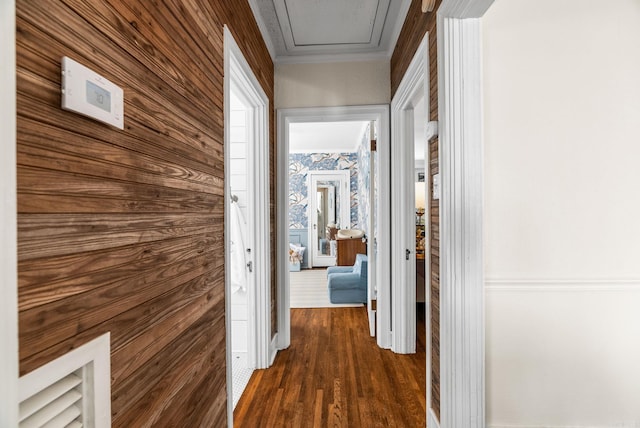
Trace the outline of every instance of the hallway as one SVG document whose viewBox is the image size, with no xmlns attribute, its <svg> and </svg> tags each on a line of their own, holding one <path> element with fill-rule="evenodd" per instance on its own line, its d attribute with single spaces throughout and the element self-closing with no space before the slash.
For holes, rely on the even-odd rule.
<svg viewBox="0 0 640 428">
<path fill-rule="evenodd" d="M 303 427 L 343 426 L 348 427 L 410 427 L 425 426 L 425 343 L 424 310 L 418 310 L 417 353 L 412 355 L 400 355 L 378 348 L 373 337 L 369 337 L 365 308 L 312 308 L 314 309 L 291 309 L 291 325 L 292 339 L 290 349 L 279 352 L 271 369 L 255 371 L 234 413 L 235 427 L 280 427 L 284 426 Z"/>
</svg>

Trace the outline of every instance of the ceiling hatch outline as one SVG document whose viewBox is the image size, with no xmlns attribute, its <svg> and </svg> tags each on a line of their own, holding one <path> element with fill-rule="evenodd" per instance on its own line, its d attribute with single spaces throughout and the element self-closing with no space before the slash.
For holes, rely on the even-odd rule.
<svg viewBox="0 0 640 428">
<path fill-rule="evenodd" d="M 297 24 L 291 20 L 296 19 L 299 14 L 304 21 L 305 17 L 300 14 L 300 4 L 299 0 L 296 0 L 295 7 L 290 11 L 291 0 L 281 0 L 272 0 L 287 51 L 291 53 L 320 53 L 329 52 L 336 47 L 352 47 L 362 49 L 376 49 L 380 47 L 384 27 L 389 10 L 390 0 L 379 0 L 374 2 L 370 1 L 362 12 L 373 11 L 373 22 L 369 19 L 367 31 L 368 35 L 367 40 L 363 40 L 361 28 L 358 34 L 354 34 L 354 27 L 346 30 L 351 33 L 351 40 L 340 42 L 336 40 L 331 41 L 323 40 L 314 42 L 305 39 L 313 36 L 306 36 L 300 33 L 300 28 L 308 28 L 313 34 L 313 26 L 307 23 Z M 327 36 L 326 30 L 330 23 L 323 21 L 316 16 L 312 16 L 311 20 L 315 21 L 314 24 L 322 26 L 322 33 Z M 356 6 L 362 9 L 362 3 L 343 2 L 342 6 L 347 8 Z M 354 20 L 352 16 L 342 16 L 344 25 L 353 24 Z M 330 32 L 328 37 L 338 37 L 341 31 Z M 294 28 L 297 33 L 298 43 L 294 34 Z"/>
</svg>

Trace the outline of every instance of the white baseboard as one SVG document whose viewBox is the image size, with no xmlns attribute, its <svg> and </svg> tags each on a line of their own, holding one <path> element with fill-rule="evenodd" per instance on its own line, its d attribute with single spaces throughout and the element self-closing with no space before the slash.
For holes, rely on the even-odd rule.
<svg viewBox="0 0 640 428">
<path fill-rule="evenodd" d="M 438 419 L 433 411 L 434 410 L 430 408 L 427 412 L 427 427 L 430 428 L 440 428 L 440 424 Z"/>
<path fill-rule="evenodd" d="M 278 333 L 277 333 L 273 336 L 269 349 L 269 367 L 272 366 L 278 351 Z"/>
<path fill-rule="evenodd" d="M 570 279 L 505 279 L 489 278 L 484 281 L 486 291 L 555 291 L 562 292 L 573 291 L 577 292 L 622 291 L 640 291 L 640 279 L 582 279 L 578 278 Z"/>
</svg>

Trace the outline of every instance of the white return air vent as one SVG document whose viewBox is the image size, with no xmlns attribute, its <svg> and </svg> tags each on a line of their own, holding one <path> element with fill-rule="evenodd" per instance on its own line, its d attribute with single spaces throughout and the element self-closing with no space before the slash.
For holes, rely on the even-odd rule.
<svg viewBox="0 0 640 428">
<path fill-rule="evenodd" d="M 47 427 L 74 428 L 107 428 L 111 427 L 110 392 L 110 333 L 105 334 L 20 378 L 19 383 L 19 396 L 20 404 L 19 413 L 19 428 Z"/>
</svg>

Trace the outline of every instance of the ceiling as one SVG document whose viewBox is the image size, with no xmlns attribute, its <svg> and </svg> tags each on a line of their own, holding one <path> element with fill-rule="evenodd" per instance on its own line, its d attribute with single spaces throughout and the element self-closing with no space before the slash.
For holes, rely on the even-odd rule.
<svg viewBox="0 0 640 428">
<path fill-rule="evenodd" d="M 369 59 L 389 59 L 391 55 L 412 0 L 250 0 L 250 4 L 268 48 L 275 62 L 286 63 L 349 61 Z"/>
<path fill-rule="evenodd" d="M 390 59 L 412 0 L 248 0 L 270 53 L 275 63 L 310 63 L 383 59 Z M 290 151 L 301 153 L 331 153 L 355 151 L 366 126 L 366 122 L 291 123 L 290 134 Z M 424 148 L 416 144 L 416 159 L 424 159 Z M 417 142 L 425 131 L 417 124 L 415 132 Z M 416 110 L 424 107 L 418 104 Z"/>
<path fill-rule="evenodd" d="M 360 143 L 368 123 L 369 122 L 356 122 L 345 121 L 341 122 L 291 123 L 289 130 L 289 148 L 291 153 L 345 153 L 357 151 L 358 142 Z"/>
</svg>

